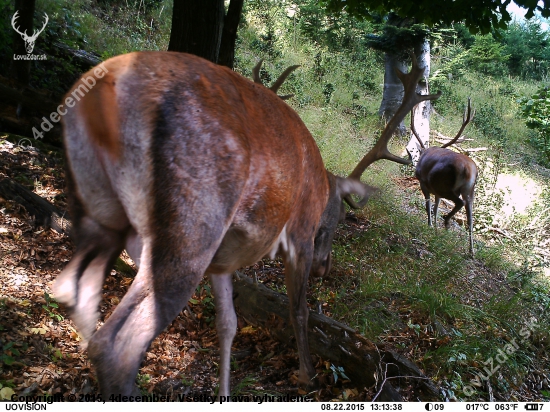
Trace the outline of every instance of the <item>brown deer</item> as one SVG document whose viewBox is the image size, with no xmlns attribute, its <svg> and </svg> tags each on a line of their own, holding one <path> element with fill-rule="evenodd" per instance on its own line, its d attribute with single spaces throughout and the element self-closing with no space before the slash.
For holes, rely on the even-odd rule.
<svg viewBox="0 0 550 412">
<path fill-rule="evenodd" d="M 168 52 L 137 52 L 115 57 L 100 65 L 105 74 L 64 117 L 64 139 L 68 163 L 67 178 L 76 250 L 72 259 L 53 285 L 56 298 L 69 307 L 72 319 L 87 343 L 88 354 L 95 367 L 101 392 L 105 398 L 113 394 L 129 395 L 136 391 L 134 381 L 142 360 L 152 340 L 178 316 L 205 273 L 209 276 L 215 297 L 220 348 L 220 396 L 229 396 L 230 351 L 237 324 L 232 298 L 232 272 L 267 256 L 282 255 L 285 266 L 285 280 L 290 301 L 290 314 L 300 358 L 299 382 L 306 386 L 315 374 L 308 346 L 306 290 L 308 275 L 322 276 L 329 273 L 333 235 L 346 203 L 355 208 L 363 207 L 375 189 L 358 180 L 368 165 L 382 158 L 406 164 L 411 162 L 393 155 L 386 148 L 396 124 L 420 101 L 438 96 L 418 96 L 414 90 L 424 71 L 414 60 L 410 74 L 399 74 L 406 88 L 405 99 L 395 119 L 391 120 L 373 149 L 363 159 L 348 179 L 336 176 L 325 170 L 317 145 L 298 115 L 272 91 L 228 69 L 192 55 Z M 96 325 L 104 278 L 125 246 L 139 266 L 137 276 L 115 311 L 96 332 Z M 83 77 L 94 75 L 94 68 Z M 350 196 L 360 196 L 356 203 Z"/>
<path fill-rule="evenodd" d="M 462 125 L 456 136 L 442 146 L 426 148 L 414 127 L 414 116 L 411 114 L 411 129 L 420 144 L 420 157 L 416 167 L 415 175 L 418 180 L 425 199 L 429 225 L 432 226 L 431 202 L 430 194 L 434 194 L 435 198 L 434 209 L 434 221 L 436 228 L 439 205 L 441 198 L 453 201 L 455 205 L 451 212 L 444 216 L 445 228 L 449 228 L 451 218 L 465 205 L 469 234 L 469 243 L 470 255 L 474 255 L 473 240 L 473 213 L 474 189 L 477 178 L 477 167 L 473 160 L 464 154 L 454 152 L 446 148 L 457 142 L 465 128 L 472 121 L 476 111 L 471 109 L 471 102 L 468 98 L 468 105 L 464 112 Z"/>
</svg>

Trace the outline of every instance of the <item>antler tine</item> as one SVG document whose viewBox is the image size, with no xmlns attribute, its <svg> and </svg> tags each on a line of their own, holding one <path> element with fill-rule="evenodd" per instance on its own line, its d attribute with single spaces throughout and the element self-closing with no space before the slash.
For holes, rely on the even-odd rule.
<svg viewBox="0 0 550 412">
<path fill-rule="evenodd" d="M 283 83 L 290 74 L 293 71 L 300 67 L 299 65 L 294 65 L 287 68 L 279 77 L 270 88 L 273 92 L 277 93 L 278 90 Z M 252 68 L 253 80 L 255 83 L 263 85 L 260 76 L 260 71 L 263 60 L 261 58 L 253 69 Z M 285 95 L 279 96 L 282 100 L 287 100 L 294 96 L 294 94 L 289 94 Z"/>
<path fill-rule="evenodd" d="M 434 100 L 440 97 L 441 93 L 429 95 L 421 95 L 416 92 L 417 84 L 424 75 L 425 69 L 419 67 L 416 57 L 411 53 L 412 66 L 409 73 L 404 73 L 396 68 L 396 73 L 404 87 L 404 95 L 402 103 L 394 115 L 389 121 L 375 145 L 363 158 L 349 176 L 350 177 L 358 180 L 369 165 L 378 160 L 384 159 L 393 161 L 402 164 L 412 164 L 411 159 L 402 158 L 391 153 L 388 148 L 388 143 L 395 131 L 406 115 L 419 103 L 426 100 Z"/>
<path fill-rule="evenodd" d="M 263 59 L 260 59 L 256 65 L 252 70 L 253 76 L 253 80 L 255 83 L 262 84 L 259 73 L 260 73 L 261 66 L 263 62 Z"/>
<path fill-rule="evenodd" d="M 18 14 L 18 9 L 14 14 L 12 18 L 12 26 L 17 33 L 23 36 L 23 35 L 26 36 L 26 29 L 24 33 L 22 33 L 19 29 L 19 27 L 15 28 L 17 18 L 19 17 Z"/>
<path fill-rule="evenodd" d="M 45 28 L 49 20 L 48 14 L 44 13 L 45 15 L 45 21 L 42 28 L 38 31 L 34 30 L 33 32 L 33 36 L 31 37 L 35 38 L 38 37 L 38 36 Z"/>
<path fill-rule="evenodd" d="M 469 96 L 468 100 L 468 104 L 467 107 L 464 112 L 463 117 L 463 123 L 459 131 L 455 137 L 450 141 L 440 147 L 444 148 L 448 147 L 457 142 L 465 128 L 473 119 L 475 115 L 475 108 L 473 111 L 471 108 L 471 99 Z"/>
<path fill-rule="evenodd" d="M 411 130 L 414 135 L 418 141 L 420 145 L 422 150 L 425 150 L 425 146 L 422 141 L 420 137 L 415 128 L 414 123 L 414 112 L 416 108 L 411 111 Z"/>
<path fill-rule="evenodd" d="M 284 71 L 270 88 L 270 90 L 271 90 L 276 93 L 280 87 L 289 75 L 300 66 L 298 65 L 294 65 L 289 67 Z"/>
<path fill-rule="evenodd" d="M 293 94 L 289 94 L 285 95 L 279 96 L 282 100 L 287 100 L 293 97 L 295 95 Z"/>
</svg>

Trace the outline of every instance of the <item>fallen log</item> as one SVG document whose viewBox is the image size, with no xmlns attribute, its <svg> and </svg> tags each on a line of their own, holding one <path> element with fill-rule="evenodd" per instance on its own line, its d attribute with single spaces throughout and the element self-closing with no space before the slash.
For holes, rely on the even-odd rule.
<svg viewBox="0 0 550 412">
<path fill-rule="evenodd" d="M 95 66 L 103 61 L 102 59 L 95 55 L 91 53 L 84 50 L 76 49 L 72 48 L 67 45 L 63 43 L 56 42 L 54 45 L 62 55 L 70 57 L 77 61 L 86 71 Z"/>
<path fill-rule="evenodd" d="M 49 117 L 50 113 L 57 111 L 58 102 L 52 100 L 40 93 L 29 88 L 22 91 L 16 89 L 0 83 L 0 103 L 16 105 L 22 104 L 24 106 L 39 113 Z"/>
<path fill-rule="evenodd" d="M 60 233 L 69 235 L 71 225 L 66 213 L 57 208 L 57 207 L 25 187 L 11 179 L 7 178 L 0 181 L 0 196 L 7 200 L 11 200 L 23 206 L 29 214 L 35 217 L 35 224 L 51 228 Z"/>
<path fill-rule="evenodd" d="M 385 381 L 378 398 L 382 401 L 402 401 L 401 395 L 387 379 L 407 377 L 414 381 L 420 399 L 424 401 L 433 401 L 440 400 L 439 391 L 432 381 L 425 377 L 416 365 L 400 355 L 377 346 L 348 326 L 321 314 L 310 312 L 308 328 L 309 345 L 311 352 L 344 368 L 345 373 L 358 388 L 371 387 Z M 237 312 L 250 324 L 267 329 L 274 338 L 289 344 L 293 339 L 294 334 L 289 317 L 289 302 L 287 297 L 272 290 L 236 271 L 234 278 L 234 302 Z"/>
</svg>

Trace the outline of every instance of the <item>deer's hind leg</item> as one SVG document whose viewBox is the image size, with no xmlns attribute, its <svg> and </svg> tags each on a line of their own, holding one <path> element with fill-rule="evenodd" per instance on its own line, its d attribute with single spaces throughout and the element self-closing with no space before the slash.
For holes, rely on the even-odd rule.
<svg viewBox="0 0 550 412">
<path fill-rule="evenodd" d="M 113 313 L 99 330 L 92 336 L 88 348 L 89 355 L 95 367 L 102 395 L 107 398 L 114 394 L 130 395 L 136 393 L 135 378 L 146 351 L 153 339 L 166 328 L 183 308 L 199 283 L 214 254 L 201 251 L 198 244 L 194 247 L 188 244 L 170 245 L 164 244 L 162 252 L 160 246 L 155 246 L 156 240 L 145 236 L 143 243 L 140 268 L 130 288 Z"/>
<path fill-rule="evenodd" d="M 463 195 L 466 210 L 468 227 L 469 231 L 469 245 L 470 253 L 473 257 L 474 255 L 473 232 L 473 211 L 474 195 L 474 191 L 473 186 L 466 195 Z"/>
<path fill-rule="evenodd" d="M 68 265 L 58 277 L 54 285 L 54 295 L 57 300 L 67 306 L 71 317 L 83 339 L 85 344 L 90 339 L 96 328 L 96 323 L 99 316 L 98 307 L 102 297 L 101 292 L 105 278 L 112 268 L 115 261 L 122 251 L 124 246 L 124 234 L 104 228 L 96 222 L 89 218 L 84 218 L 82 224 L 81 235 L 78 240 L 75 254 Z"/>
<path fill-rule="evenodd" d="M 447 198 L 455 203 L 455 207 L 448 214 L 444 216 L 445 228 L 449 230 L 450 224 L 450 220 L 464 205 L 464 201 L 458 196 L 460 195 L 453 194 L 452 196 L 450 195 L 445 198 Z"/>
<path fill-rule="evenodd" d="M 428 225 L 432 227 L 432 214 L 431 201 L 430 192 L 427 186 L 422 182 L 420 182 L 420 187 L 425 199 L 425 206 L 427 214 L 428 220 Z"/>
<path fill-rule="evenodd" d="M 96 323 L 99 316 L 98 308 L 101 298 L 101 292 L 104 281 L 124 247 L 125 240 L 129 225 L 127 220 L 121 219 L 119 229 L 111 229 L 104 226 L 87 214 L 75 192 L 71 172 L 67 171 L 67 179 L 69 186 L 69 202 L 71 213 L 73 217 L 72 236 L 76 245 L 76 250 L 71 260 L 64 270 L 59 274 L 53 286 L 54 295 L 57 300 L 67 306 L 71 317 L 83 339 L 83 344 L 86 345 L 96 329 Z M 124 215 L 121 206 L 111 202 L 111 206 L 120 207 L 119 214 Z"/>
</svg>

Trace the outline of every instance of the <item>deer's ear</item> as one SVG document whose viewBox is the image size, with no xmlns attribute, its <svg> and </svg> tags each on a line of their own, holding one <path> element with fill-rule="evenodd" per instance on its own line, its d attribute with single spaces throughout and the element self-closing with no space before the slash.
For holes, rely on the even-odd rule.
<svg viewBox="0 0 550 412">
<path fill-rule="evenodd" d="M 358 180 L 350 178 L 343 178 L 337 177 L 337 191 L 341 198 L 353 208 L 358 209 L 363 207 L 367 202 L 369 198 L 379 192 L 378 188 L 364 184 Z M 357 203 L 352 199 L 352 194 L 361 198 Z"/>
</svg>

